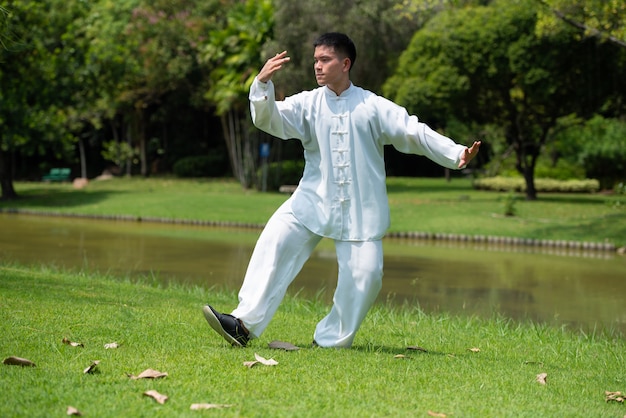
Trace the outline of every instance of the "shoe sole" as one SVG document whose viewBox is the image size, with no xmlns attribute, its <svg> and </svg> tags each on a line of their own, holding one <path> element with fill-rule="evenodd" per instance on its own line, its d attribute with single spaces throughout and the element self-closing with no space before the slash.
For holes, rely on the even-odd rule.
<svg viewBox="0 0 626 418">
<path fill-rule="evenodd" d="M 203 306 L 203 312 L 204 316 L 211 328 L 224 338 L 229 343 L 234 346 L 243 347 L 243 345 L 224 330 L 218 318 L 213 312 L 209 306 Z"/>
</svg>

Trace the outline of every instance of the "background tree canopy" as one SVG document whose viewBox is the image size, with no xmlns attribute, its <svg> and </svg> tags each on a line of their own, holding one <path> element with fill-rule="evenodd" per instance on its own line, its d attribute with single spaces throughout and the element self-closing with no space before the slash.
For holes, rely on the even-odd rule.
<svg viewBox="0 0 626 418">
<path fill-rule="evenodd" d="M 450 10 L 438 14 L 421 30 L 416 33 L 410 45 L 402 55 L 396 72 L 385 85 L 384 92 L 392 99 L 440 127 L 448 127 L 453 122 L 498 126 L 501 131 L 499 137 L 489 138 L 494 144 L 501 138 L 505 143 L 516 155 L 516 170 L 525 178 L 527 199 L 535 199 L 534 174 L 538 158 L 551 140 L 560 120 L 574 114 L 587 119 L 600 110 L 607 115 L 616 116 L 623 114 L 621 102 L 626 86 L 621 75 L 624 63 L 624 54 L 617 46 L 592 38 L 579 39 L 575 30 L 567 28 L 547 34 L 537 34 L 538 12 L 535 0 L 523 1 L 496 1 L 486 6 Z"/>
<path fill-rule="evenodd" d="M 538 167 L 562 164 L 585 168 L 569 171 L 570 175 L 596 176 L 607 189 L 625 178 L 618 160 L 622 148 L 626 65 L 625 6 L 622 1 L 584 0 L 374 0 L 367 2 L 348 0 L 277 1 L 231 0 L 7 0 L 0 8 L 0 180 L 3 198 L 14 198 L 13 179 L 37 180 L 52 167 L 71 167 L 75 177 L 95 177 L 107 169 L 118 173 L 149 175 L 172 172 L 176 162 L 189 157 L 206 158 L 193 166 L 206 167 L 212 161 L 228 161 L 229 170 L 211 170 L 211 175 L 234 175 L 245 188 L 258 185 L 259 144 L 272 139 L 250 126 L 246 90 L 267 57 L 286 49 L 293 60 L 275 79 L 279 97 L 316 87 L 312 71 L 312 42 L 323 31 L 344 31 L 357 43 L 358 57 L 351 75 L 355 83 L 397 101 L 429 124 L 463 143 L 480 137 L 485 143 L 479 164 L 486 174 L 497 174 L 512 167 L 526 179 L 529 199 L 537 197 L 532 184 Z M 405 160 L 389 149 L 387 163 L 389 174 L 430 175 L 426 164 L 413 171 L 414 160 Z M 270 162 L 301 159 L 301 150 L 296 142 L 273 141 Z M 616 169 L 599 171 L 600 166 Z"/>
</svg>

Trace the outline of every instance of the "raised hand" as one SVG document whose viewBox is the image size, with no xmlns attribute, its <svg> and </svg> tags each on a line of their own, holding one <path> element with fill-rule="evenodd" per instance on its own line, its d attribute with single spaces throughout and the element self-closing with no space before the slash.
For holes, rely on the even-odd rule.
<svg viewBox="0 0 626 418">
<path fill-rule="evenodd" d="M 264 83 L 267 83 L 277 71 L 281 69 L 286 62 L 290 61 L 290 57 L 286 57 L 287 51 L 282 51 L 284 52 L 279 53 L 267 60 L 267 61 L 259 73 L 257 77 L 258 80 Z"/>
<path fill-rule="evenodd" d="M 461 157 L 458 167 L 462 168 L 465 166 L 478 154 L 481 143 L 481 141 L 474 141 L 471 147 L 470 148 L 466 148 L 464 153 Z"/>
</svg>

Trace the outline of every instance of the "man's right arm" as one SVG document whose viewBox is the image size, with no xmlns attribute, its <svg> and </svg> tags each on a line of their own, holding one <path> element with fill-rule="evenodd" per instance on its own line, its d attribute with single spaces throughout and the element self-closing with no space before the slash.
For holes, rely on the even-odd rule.
<svg viewBox="0 0 626 418">
<path fill-rule="evenodd" d="M 283 139 L 303 139 L 305 129 L 301 117 L 302 112 L 299 110 L 302 103 L 294 99 L 277 102 L 275 98 L 274 83 L 270 80 L 266 83 L 260 82 L 257 76 L 253 82 L 250 88 L 249 98 L 250 102 L 250 109 L 253 122 L 256 127 L 276 137 Z"/>
</svg>

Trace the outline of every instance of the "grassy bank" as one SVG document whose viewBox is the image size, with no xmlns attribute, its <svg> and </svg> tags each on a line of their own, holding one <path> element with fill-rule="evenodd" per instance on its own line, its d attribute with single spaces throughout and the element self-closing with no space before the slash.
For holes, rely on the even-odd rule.
<svg viewBox="0 0 626 418">
<path fill-rule="evenodd" d="M 233 349 L 209 330 L 201 313 L 201 306 L 208 301 L 225 310 L 232 308 L 236 298 L 233 293 L 176 287 L 161 288 L 152 283 L 136 284 L 108 277 L 4 265 L 0 269 L 0 357 L 20 356 L 36 362 L 36 368 L 0 365 L 0 416 L 65 416 L 67 406 L 77 407 L 85 416 L 112 417 L 122 416 L 337 417 L 429 416 L 429 411 L 452 417 L 594 416 L 621 417 L 626 413 L 625 405 L 605 400 L 605 391 L 626 391 L 626 341 L 609 335 L 582 335 L 540 325 L 518 324 L 496 317 L 491 320 L 426 315 L 414 308 L 396 309 L 377 305 L 366 319 L 352 350 L 310 349 L 314 325 L 326 312 L 327 307 L 317 302 L 288 297 L 265 334 L 246 349 Z M 127 374 L 137 375 L 149 367 L 169 374 L 163 379 L 131 380 Z M 244 361 L 254 360 L 254 353 L 279 361 L 277 366 L 244 367 Z M 303 348 L 291 353 L 267 348 L 271 340 L 288 341 Z M 194 411 L 189 408 L 194 402 L 232 405 L 217 411 Z M 141 394 L 152 389 L 170 397 L 163 406 Z M 95 359 L 100 361 L 93 374 L 82 373 Z M 62 342 L 64 338 L 85 345 L 77 348 Z M 535 380 L 542 372 L 547 374 L 546 385 Z M 118 349 L 104 349 L 105 343 L 118 342 Z M 409 350 L 414 345 L 424 350 Z"/>
<path fill-rule="evenodd" d="M 442 179 L 388 178 L 388 185 L 392 222 L 390 232 L 413 231 L 432 233 L 514 237 L 547 240 L 579 241 L 601 243 L 607 242 L 619 247 L 626 245 L 626 197 L 621 195 L 583 194 L 540 194 L 538 201 L 527 202 L 522 195 L 473 190 L 469 179 L 453 179 L 450 183 Z M 151 179 L 134 178 L 92 182 L 83 190 L 74 190 L 70 184 L 16 183 L 15 188 L 22 198 L 8 202 L 0 202 L 0 209 L 21 209 L 90 215 L 126 215 L 145 218 L 187 219 L 258 224 L 264 224 L 273 211 L 286 199 L 287 195 L 276 193 L 262 193 L 244 190 L 233 180 L 207 180 Z M 513 204 L 516 216 L 504 216 L 505 212 Z"/>
</svg>

